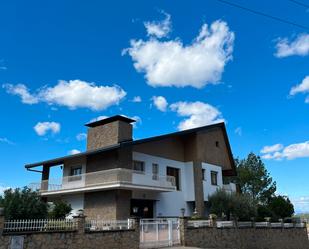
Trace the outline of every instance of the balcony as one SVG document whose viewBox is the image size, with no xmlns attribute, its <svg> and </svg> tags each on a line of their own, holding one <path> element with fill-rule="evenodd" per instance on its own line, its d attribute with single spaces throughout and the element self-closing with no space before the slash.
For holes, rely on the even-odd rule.
<svg viewBox="0 0 309 249">
<path fill-rule="evenodd" d="M 225 190 L 227 192 L 232 193 L 237 191 L 236 188 L 236 184 L 232 183 L 227 183 L 229 184 L 224 184 L 223 186 L 223 190 Z"/>
<path fill-rule="evenodd" d="M 164 192 L 169 191 L 176 191 L 175 177 L 171 176 L 150 175 L 144 173 L 122 168 L 117 168 L 108 170 L 92 172 L 74 176 L 67 176 L 57 179 L 51 179 L 42 181 L 38 183 L 32 183 L 28 186 L 33 189 L 39 190 L 42 196 L 56 195 L 60 194 L 79 193 L 93 191 L 116 189 L 129 189 L 134 190 L 134 189 L 158 191 Z"/>
</svg>

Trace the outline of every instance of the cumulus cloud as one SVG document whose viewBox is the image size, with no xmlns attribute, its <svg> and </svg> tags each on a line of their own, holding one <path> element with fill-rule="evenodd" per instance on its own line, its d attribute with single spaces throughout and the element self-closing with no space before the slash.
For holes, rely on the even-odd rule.
<svg viewBox="0 0 309 249">
<path fill-rule="evenodd" d="M 299 93 L 308 93 L 309 91 L 309 76 L 306 76 L 302 81 L 301 83 L 297 85 L 292 87 L 290 91 L 290 95 L 295 95 Z"/>
<path fill-rule="evenodd" d="M 2 86 L 7 90 L 8 93 L 20 96 L 22 98 L 22 102 L 28 104 L 34 104 L 40 102 L 45 102 L 49 104 L 54 105 L 65 106 L 71 109 L 80 108 L 88 108 L 92 110 L 103 110 L 109 107 L 109 106 L 119 104 L 120 100 L 126 96 L 126 92 L 121 88 L 117 86 L 97 86 L 95 83 L 78 80 L 69 80 L 71 81 L 60 80 L 55 86 L 51 87 L 45 87 L 40 89 L 34 94 L 30 94 L 28 88 L 24 85 L 21 84 L 17 85 L 6 84 Z"/>
<path fill-rule="evenodd" d="M 275 56 L 279 58 L 286 57 L 294 55 L 305 56 L 309 54 L 309 34 L 300 34 L 293 40 L 289 40 L 288 38 L 278 39 L 276 46 L 277 52 L 276 50 Z"/>
<path fill-rule="evenodd" d="M 35 132 L 40 136 L 43 136 L 47 134 L 47 132 L 51 132 L 53 134 L 59 133 L 60 131 L 61 125 L 59 123 L 55 122 L 38 122 L 34 127 Z"/>
<path fill-rule="evenodd" d="M 87 138 L 87 134 L 85 133 L 80 133 L 76 135 L 76 139 L 79 141 L 85 140 Z"/>
<path fill-rule="evenodd" d="M 11 85 L 13 84 L 5 84 L 4 83 L 3 88 L 6 89 L 7 93 L 19 96 L 21 99 L 22 103 L 29 104 L 35 104 L 39 102 L 39 100 L 37 96 L 33 95 L 30 93 L 28 88 L 23 84 Z"/>
<path fill-rule="evenodd" d="M 199 101 L 195 102 L 177 102 L 170 105 L 171 110 L 177 112 L 178 115 L 182 117 L 189 117 L 179 123 L 178 128 L 179 130 L 183 130 L 207 125 L 221 122 L 225 122 L 220 111 L 216 108 L 206 103 L 205 103 Z"/>
<path fill-rule="evenodd" d="M 130 48 L 124 50 L 123 54 L 129 54 L 133 60 L 135 69 L 139 72 L 145 73 L 145 77 L 148 84 L 154 87 L 164 87 L 171 86 L 182 87 L 191 86 L 199 89 L 207 84 L 214 84 L 219 82 L 225 67 L 226 63 L 232 59 L 233 46 L 234 40 L 234 33 L 230 31 L 226 22 L 218 20 L 210 25 L 204 24 L 196 38 L 193 39 L 192 43 L 186 45 L 178 38 L 170 40 L 162 41 L 152 37 L 147 40 L 130 40 Z"/>
<path fill-rule="evenodd" d="M 71 155 L 77 154 L 81 153 L 81 151 L 76 149 L 73 149 L 69 151 L 68 154 Z"/>
<path fill-rule="evenodd" d="M 272 146 L 265 146 L 260 152 L 265 154 L 261 156 L 263 157 L 261 158 L 268 159 L 274 159 L 278 160 L 285 159 L 291 160 L 293 159 L 300 158 L 309 157 L 309 141 L 304 141 L 306 142 L 292 144 L 285 147 L 283 146 L 278 146 L 275 151 L 274 149 L 273 151 L 262 150 L 266 147 L 267 147 L 271 148 Z"/>
<path fill-rule="evenodd" d="M 166 97 L 160 96 L 154 96 L 152 97 L 153 103 L 156 107 L 159 110 L 163 112 L 165 112 L 168 106 L 168 103 L 166 99 L 164 98 Z"/>
<path fill-rule="evenodd" d="M 261 151 L 261 153 L 270 153 L 274 152 L 279 151 L 283 148 L 283 145 L 281 144 L 273 144 L 275 145 L 268 146 L 264 146 Z"/>
<path fill-rule="evenodd" d="M 166 37 L 171 30 L 171 16 L 168 14 L 164 12 L 162 13 L 165 15 L 165 19 L 161 21 L 159 21 L 145 22 L 144 25 L 146 29 L 148 37 L 149 36 L 153 36 L 159 38 L 161 38 Z"/>
<path fill-rule="evenodd" d="M 0 137 L 0 143 L 5 143 L 11 145 L 15 144 L 13 143 L 15 142 L 10 141 L 8 138 L 4 137 Z"/>
<path fill-rule="evenodd" d="M 140 96 L 135 96 L 132 100 L 132 102 L 137 103 L 143 102 L 142 101 L 142 100 Z"/>
</svg>

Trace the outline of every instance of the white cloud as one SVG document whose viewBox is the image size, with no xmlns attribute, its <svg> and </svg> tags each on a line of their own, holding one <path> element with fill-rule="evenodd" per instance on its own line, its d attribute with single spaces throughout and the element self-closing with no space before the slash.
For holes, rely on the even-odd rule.
<svg viewBox="0 0 309 249">
<path fill-rule="evenodd" d="M 140 117 L 138 116 L 129 116 L 122 114 L 119 115 L 130 118 L 136 121 L 137 122 L 133 123 L 133 127 L 136 128 L 138 123 L 141 123 L 142 121 Z M 95 122 L 103 119 L 109 118 L 109 116 L 107 116 L 101 115 L 103 116 L 99 116 L 90 120 L 89 123 Z"/>
<path fill-rule="evenodd" d="M 143 101 L 142 100 L 140 96 L 136 96 L 132 99 L 132 102 L 138 103 Z"/>
<path fill-rule="evenodd" d="M 275 54 L 275 56 L 280 58 L 294 55 L 305 56 L 309 54 L 309 34 L 301 34 L 296 37 L 296 39 L 292 41 L 287 38 L 279 39 L 278 38 L 278 43 L 276 44 L 276 48 L 277 50 Z"/>
<path fill-rule="evenodd" d="M 68 154 L 71 155 L 77 154 L 81 153 L 81 151 L 76 149 L 73 149 L 69 151 Z"/>
<path fill-rule="evenodd" d="M 163 12 L 164 16 L 165 14 L 165 19 L 161 21 L 159 21 L 145 22 L 144 25 L 146 29 L 148 36 L 153 36 L 159 38 L 161 38 L 166 37 L 171 30 L 171 16 L 168 14 Z"/>
<path fill-rule="evenodd" d="M 117 86 L 98 86 L 94 83 L 78 80 L 72 80 L 68 81 L 60 80 L 55 86 L 51 87 L 46 87 L 39 89 L 36 94 L 30 94 L 26 86 L 21 84 L 17 85 L 6 84 L 2 86 L 7 90 L 8 93 L 20 96 L 22 98 L 22 102 L 28 104 L 34 104 L 40 102 L 46 102 L 49 104 L 53 104 L 61 106 L 65 106 L 71 109 L 79 108 L 80 107 L 84 108 L 88 108 L 92 110 L 102 110 L 108 108 L 109 106 L 119 104 L 120 100 L 121 100 L 126 96 L 126 92 L 121 88 Z"/>
<path fill-rule="evenodd" d="M 141 39 L 137 40 L 130 40 L 131 47 L 123 51 L 123 54 L 129 54 L 134 62 L 134 66 L 137 71 L 145 73 L 145 77 L 148 84 L 154 87 L 163 87 L 172 86 L 181 87 L 190 86 L 200 88 L 210 83 L 214 84 L 219 82 L 226 63 L 232 59 L 232 55 L 234 39 L 234 33 L 230 31 L 226 22 L 218 20 L 210 25 L 204 24 L 201 29 L 197 37 L 188 45 L 184 45 L 179 38 L 173 40 L 161 41 L 153 37 L 145 41 Z"/>
<path fill-rule="evenodd" d="M 154 96 L 152 97 L 153 103 L 156 107 L 159 110 L 163 112 L 165 112 L 167 108 L 168 104 L 167 100 L 162 96 Z"/>
<path fill-rule="evenodd" d="M 87 134 L 85 133 L 80 133 L 76 135 L 76 139 L 79 141 L 85 140 L 87 138 Z"/>
<path fill-rule="evenodd" d="M 290 95 L 294 95 L 300 93 L 308 93 L 309 91 L 309 76 L 306 76 L 302 81 L 301 83 L 291 88 L 290 93 Z"/>
<path fill-rule="evenodd" d="M 100 116 L 99 116 L 90 120 L 89 123 L 95 122 L 101 120 L 108 118 L 108 116 L 102 115 Z"/>
<path fill-rule="evenodd" d="M 236 132 L 234 133 L 240 136 L 242 136 L 242 127 L 237 127 L 234 132 Z"/>
<path fill-rule="evenodd" d="M 23 84 L 11 85 L 13 84 L 5 84 L 2 86 L 5 90 L 6 88 L 7 93 L 21 97 L 22 103 L 29 104 L 35 104 L 39 102 L 39 101 L 38 97 L 31 94 L 30 93 L 28 88 Z"/>
<path fill-rule="evenodd" d="M 0 143 L 6 143 L 10 145 L 13 145 L 15 143 L 13 142 L 8 139 L 4 137 L 0 137 Z"/>
<path fill-rule="evenodd" d="M 216 108 L 206 103 L 201 102 L 197 101 L 198 102 L 178 102 L 170 105 L 171 110 L 177 112 L 178 115 L 182 117 L 189 117 L 179 123 L 178 128 L 179 130 L 183 130 L 198 127 L 216 123 L 220 122 L 224 122 L 224 119 L 223 119 L 220 111 Z"/>
<path fill-rule="evenodd" d="M 290 199 L 294 206 L 295 212 L 298 213 L 309 213 L 309 196 L 304 196 L 300 197 L 295 197 Z"/>
<path fill-rule="evenodd" d="M 280 151 L 283 147 L 283 145 L 281 144 L 273 144 L 275 145 L 268 146 L 264 146 L 261 151 L 261 153 L 265 154 L 266 153 L 270 153 Z"/>
<path fill-rule="evenodd" d="M 38 122 L 34 127 L 34 129 L 37 134 L 37 135 L 42 136 L 47 135 L 45 134 L 49 131 L 54 134 L 59 133 L 61 127 L 59 123 L 55 122 Z"/>
<path fill-rule="evenodd" d="M 304 141 L 306 142 L 292 144 L 285 147 L 282 146 L 281 148 L 278 147 L 276 152 L 275 150 L 266 152 L 262 149 L 261 152 L 267 154 L 262 155 L 262 158 L 267 159 L 278 159 L 276 160 L 283 159 L 287 159 L 292 160 L 290 159 L 300 158 L 309 157 L 309 141 Z M 268 147 L 272 147 L 270 146 L 265 146 Z"/>
</svg>

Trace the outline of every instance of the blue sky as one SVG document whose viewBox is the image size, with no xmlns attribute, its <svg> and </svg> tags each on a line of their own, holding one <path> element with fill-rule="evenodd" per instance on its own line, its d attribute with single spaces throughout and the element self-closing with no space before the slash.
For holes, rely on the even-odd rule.
<svg viewBox="0 0 309 249">
<path fill-rule="evenodd" d="M 268 170 L 277 182 L 278 192 L 289 196 L 295 202 L 297 212 L 309 212 L 309 137 L 309 105 L 306 100 L 309 90 L 309 49 L 309 31 L 252 14 L 213 0 L 188 3 L 177 1 L 114 1 L 108 3 L 101 1 L 54 1 L 50 2 L 34 1 L 1 1 L 0 6 L 0 103 L 0 152 L 0 184 L 1 188 L 22 186 L 38 179 L 39 174 L 24 171 L 24 164 L 65 155 L 72 150 L 84 151 L 86 144 L 82 134 L 86 132 L 85 123 L 98 117 L 123 114 L 140 119 L 134 130 L 134 138 L 141 138 L 225 120 L 234 156 L 242 158 L 252 151 L 263 156 Z M 234 2 L 304 25 L 308 23 L 309 12 L 303 7 L 288 0 L 281 1 L 280 5 L 267 1 L 251 1 L 235 0 Z"/>
</svg>

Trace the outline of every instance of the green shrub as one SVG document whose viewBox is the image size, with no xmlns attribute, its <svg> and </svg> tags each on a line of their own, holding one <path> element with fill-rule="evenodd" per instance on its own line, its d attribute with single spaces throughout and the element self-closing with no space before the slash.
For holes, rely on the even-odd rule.
<svg viewBox="0 0 309 249">
<path fill-rule="evenodd" d="M 49 218 L 56 219 L 64 219 L 72 210 L 71 205 L 66 203 L 65 201 L 60 200 L 53 202 L 53 206 L 50 212 L 49 213 Z"/>
</svg>

